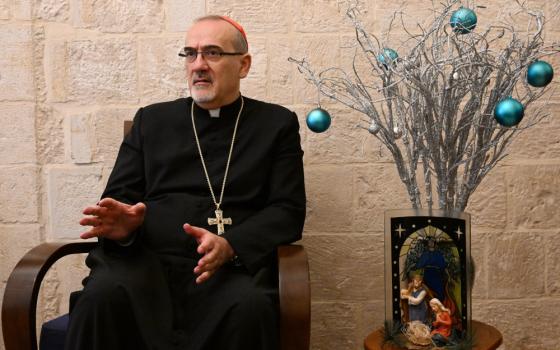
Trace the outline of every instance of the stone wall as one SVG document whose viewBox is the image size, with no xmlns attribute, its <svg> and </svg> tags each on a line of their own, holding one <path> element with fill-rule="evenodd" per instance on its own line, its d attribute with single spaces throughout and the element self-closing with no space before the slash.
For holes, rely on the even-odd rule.
<svg viewBox="0 0 560 350">
<path fill-rule="evenodd" d="M 82 208 L 98 199 L 114 161 L 121 136 L 123 119 L 131 119 L 137 107 L 187 94 L 182 61 L 176 56 L 183 40 L 183 32 L 193 19 L 207 13 L 227 14 L 245 25 L 254 59 L 252 71 L 241 87 L 245 95 L 286 105 L 297 112 L 301 120 L 309 206 L 303 242 L 310 256 L 312 288 L 312 349 L 361 349 L 364 337 L 373 329 L 382 325 L 384 315 L 383 282 L 383 209 L 409 207 L 406 194 L 388 154 L 369 133 L 354 127 L 361 116 L 323 99 L 321 104 L 333 114 L 333 126 L 326 134 L 313 134 L 304 127 L 304 115 L 317 104 L 317 93 L 286 59 L 306 56 L 317 68 L 349 63 L 349 52 L 340 47 L 353 38 L 352 29 L 344 19 L 345 2 L 338 0 L 233 0 L 0 0 L 0 292 L 17 260 L 29 249 L 40 242 L 76 239 L 81 230 L 77 223 Z M 511 148 L 511 155 L 489 175 L 471 200 L 473 253 L 478 267 L 473 302 L 473 318 L 495 325 L 504 333 L 504 349 L 558 349 L 556 328 L 560 313 L 560 216 L 557 209 L 560 203 L 560 98 L 556 95 L 546 104 L 552 118 L 520 135 Z M 58 262 L 48 275 L 41 293 L 40 321 L 66 311 L 68 292 L 76 289 L 85 273 L 82 255 Z M 372 31 L 381 32 L 398 4 L 392 1 L 364 0 L 362 16 Z M 511 1 L 489 1 L 487 8 L 478 10 L 481 21 L 496 21 L 498 10 L 513 6 Z M 425 1 L 407 1 L 409 18 L 423 18 L 427 14 Z M 560 40 L 560 20 L 553 15 L 545 33 L 548 40 Z M 529 3 L 550 13 L 557 1 L 535 0 Z M 560 60 L 554 59 L 558 71 Z"/>
</svg>

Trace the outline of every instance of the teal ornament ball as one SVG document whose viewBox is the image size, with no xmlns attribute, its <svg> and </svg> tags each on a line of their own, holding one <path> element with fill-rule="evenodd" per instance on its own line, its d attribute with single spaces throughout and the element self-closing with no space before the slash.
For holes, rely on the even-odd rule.
<svg viewBox="0 0 560 350">
<path fill-rule="evenodd" d="M 459 34 L 466 34 L 471 32 L 476 26 L 477 22 L 477 18 L 476 13 L 472 10 L 467 8 L 461 7 L 453 13 L 450 20 L 450 24 L 454 31 Z"/>
<path fill-rule="evenodd" d="M 508 127 L 514 126 L 518 124 L 522 119 L 524 115 L 524 107 L 518 100 L 508 97 L 497 104 L 494 110 L 494 116 L 496 120 L 500 125 Z"/>
<path fill-rule="evenodd" d="M 331 117 L 329 113 L 325 110 L 321 108 L 316 108 L 309 112 L 306 117 L 306 123 L 309 129 L 314 132 L 319 133 L 326 131 L 329 127 L 331 123 Z"/>
<path fill-rule="evenodd" d="M 377 56 L 377 60 L 386 67 L 387 67 L 388 62 L 390 64 L 396 61 L 398 57 L 398 53 L 394 50 L 390 48 L 384 48 L 382 53 Z"/>
<path fill-rule="evenodd" d="M 527 73 L 527 81 L 531 86 L 538 87 L 543 87 L 547 85 L 552 81 L 554 73 L 552 66 L 548 63 L 544 61 L 535 61 L 528 66 Z"/>
</svg>

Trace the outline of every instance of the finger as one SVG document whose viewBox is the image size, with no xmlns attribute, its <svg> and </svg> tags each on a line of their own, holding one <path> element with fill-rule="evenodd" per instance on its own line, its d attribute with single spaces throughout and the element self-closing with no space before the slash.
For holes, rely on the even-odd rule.
<svg viewBox="0 0 560 350">
<path fill-rule="evenodd" d="M 81 239 L 87 239 L 91 238 L 98 237 L 102 236 L 102 231 L 99 229 L 95 227 L 90 230 L 82 233 L 80 236 Z"/>
<path fill-rule="evenodd" d="M 108 211 L 108 209 L 103 207 L 95 206 L 91 206 L 86 208 L 85 208 L 82 213 L 85 215 L 100 216 L 102 216 L 107 215 Z"/>
<path fill-rule="evenodd" d="M 203 241 L 199 246 L 196 251 L 200 253 L 198 254 L 204 254 L 204 255 L 199 261 L 199 265 L 204 265 L 211 264 L 217 261 L 219 257 L 219 253 L 217 245 L 213 241 L 209 240 L 210 241 Z"/>
<path fill-rule="evenodd" d="M 196 268 L 195 266 L 195 272 L 200 271 L 204 271 L 211 270 L 215 268 L 217 264 L 216 265 L 217 259 L 216 261 L 215 255 L 210 255 L 209 253 L 205 255 L 198 261 Z"/>
<path fill-rule="evenodd" d="M 200 274 L 207 271 L 215 271 L 220 265 L 218 261 L 217 260 L 213 260 L 213 261 L 203 263 L 196 266 L 194 270 L 195 274 Z"/>
<path fill-rule="evenodd" d="M 101 220 L 97 217 L 85 217 L 80 220 L 79 223 L 82 226 L 94 226 L 92 227 L 100 226 L 101 224 Z"/>
<path fill-rule="evenodd" d="M 101 207 L 104 207 L 110 209 L 114 209 L 118 207 L 122 203 L 111 198 L 107 197 L 100 200 L 97 205 Z"/>
<path fill-rule="evenodd" d="M 212 271 L 207 271 L 203 273 L 196 278 L 196 283 L 199 284 L 203 283 L 204 282 L 210 278 L 212 276 L 214 272 Z"/>
<path fill-rule="evenodd" d="M 206 255 L 211 253 L 214 247 L 213 246 L 212 242 L 211 242 L 208 240 L 200 239 L 198 242 L 199 244 L 197 248 L 197 252 L 200 254 Z"/>
<path fill-rule="evenodd" d="M 208 231 L 205 230 L 199 227 L 193 226 L 187 223 L 186 222 L 183 226 L 184 231 L 188 234 L 192 236 L 197 239 L 203 237 Z"/>
<path fill-rule="evenodd" d="M 200 254 L 204 254 L 209 259 L 215 259 L 219 253 L 220 244 L 219 246 L 218 236 L 215 235 L 205 230 L 206 234 L 198 241 L 199 245 L 197 248 L 197 252 Z"/>
<path fill-rule="evenodd" d="M 201 274 L 206 272 L 210 270 L 204 267 L 206 266 L 196 266 L 193 271 L 196 275 L 201 275 Z"/>
<path fill-rule="evenodd" d="M 146 206 L 144 203 L 140 202 L 130 208 L 130 209 L 135 215 L 140 216 L 144 216 L 146 210 Z"/>
<path fill-rule="evenodd" d="M 194 238 L 199 245 L 203 242 L 205 236 L 208 231 L 205 230 L 198 227 L 187 224 L 186 223 L 183 227 L 184 231 L 189 235 Z M 203 248 L 199 249 L 200 245 L 197 249 L 197 250 L 199 254 L 205 254 L 207 251 Z"/>
<path fill-rule="evenodd" d="M 97 215 L 99 211 L 100 207 L 96 206 L 88 206 L 81 212 L 85 215 Z"/>
</svg>

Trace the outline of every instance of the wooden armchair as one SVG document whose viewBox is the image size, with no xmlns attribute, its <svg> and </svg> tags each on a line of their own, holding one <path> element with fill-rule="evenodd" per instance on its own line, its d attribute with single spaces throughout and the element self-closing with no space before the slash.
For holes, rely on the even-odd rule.
<svg viewBox="0 0 560 350">
<path fill-rule="evenodd" d="M 11 274 L 7 282 L 2 307 L 2 326 L 5 346 L 6 350 L 37 350 L 36 321 L 36 309 L 39 290 L 43 278 L 50 267 L 59 259 L 70 254 L 87 253 L 98 243 L 94 242 L 60 243 L 44 243 L 30 250 L 18 263 Z M 308 265 L 307 256 L 303 247 L 299 245 L 287 245 L 278 247 L 278 273 L 280 312 L 280 328 L 281 350 L 309 350 L 310 321 L 310 298 Z"/>
<path fill-rule="evenodd" d="M 36 319 L 37 300 L 41 283 L 48 269 L 58 260 L 66 255 L 83 253 L 87 253 L 96 246 L 97 242 L 60 242 L 56 243 L 44 243 L 32 249 L 20 260 L 10 275 L 6 285 L 2 307 L 2 326 L 5 350 L 37 350 Z M 304 248 L 299 245 L 286 245 L 278 247 L 278 276 L 280 323 L 280 334 L 281 350 L 308 350 L 310 337 L 310 294 L 308 260 Z M 130 121 L 125 121 L 125 136 L 132 124 Z"/>
</svg>

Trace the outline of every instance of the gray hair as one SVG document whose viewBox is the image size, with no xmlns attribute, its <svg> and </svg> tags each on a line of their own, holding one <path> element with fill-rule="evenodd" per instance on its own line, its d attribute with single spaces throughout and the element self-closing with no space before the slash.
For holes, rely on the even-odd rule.
<svg viewBox="0 0 560 350">
<path fill-rule="evenodd" d="M 246 53 L 248 52 L 248 44 L 245 38 L 241 32 L 236 28 L 232 25 L 235 29 L 235 37 L 233 43 L 234 48 L 237 52 Z M 231 25 L 226 19 L 219 15 L 206 15 L 195 19 L 193 23 L 197 23 L 203 21 L 209 20 L 218 21 L 223 21 Z"/>
</svg>

